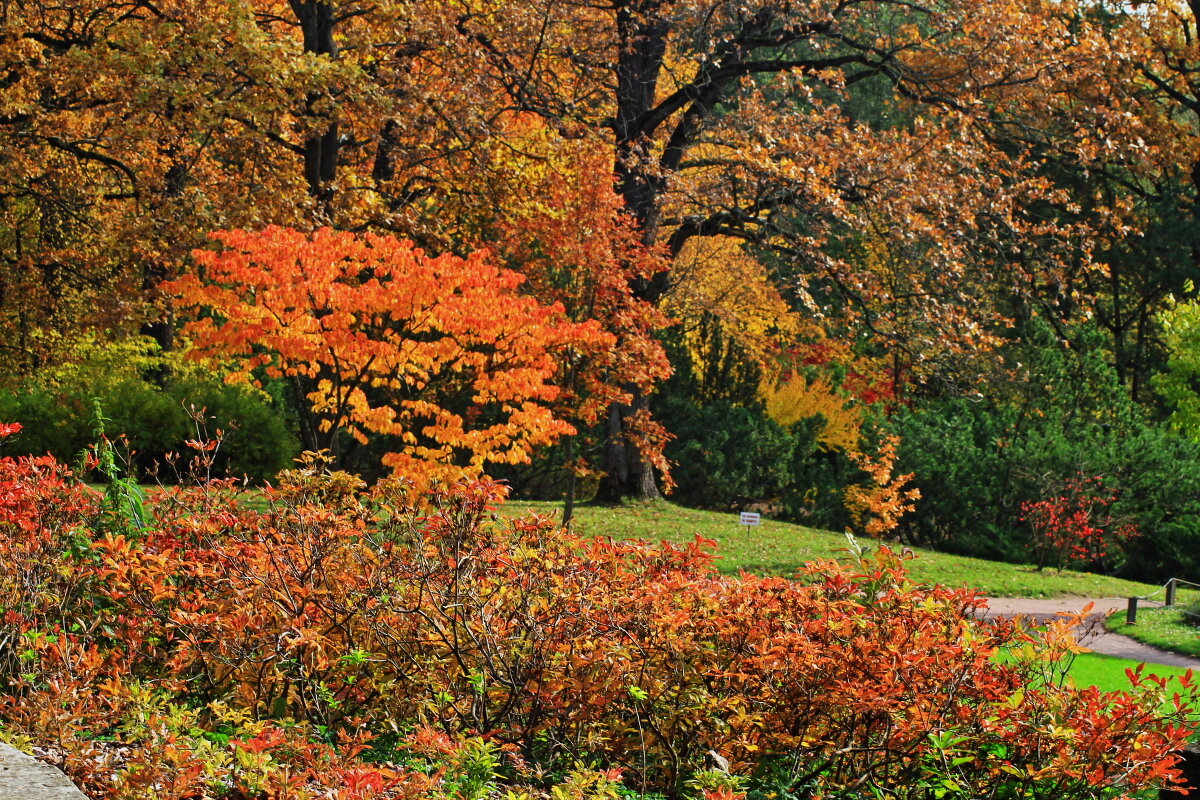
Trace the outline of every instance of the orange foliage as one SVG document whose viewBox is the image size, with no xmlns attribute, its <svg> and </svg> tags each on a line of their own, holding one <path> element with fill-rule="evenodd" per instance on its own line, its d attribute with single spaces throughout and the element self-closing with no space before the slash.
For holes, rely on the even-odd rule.
<svg viewBox="0 0 1200 800">
<path fill-rule="evenodd" d="M 1076 646 L 1067 619 L 1043 631 L 977 619 L 983 601 L 968 590 L 914 585 L 892 552 L 850 564 L 812 563 L 799 579 L 718 575 L 709 541 L 677 546 L 581 538 L 540 517 L 498 522 L 491 512 L 505 490 L 488 481 L 457 485 L 431 495 L 418 514 L 402 482 L 389 480 L 367 493 L 357 479 L 312 465 L 286 475 L 261 512 L 241 507 L 220 484 L 179 491 L 152 500 L 150 524 L 135 537 L 115 532 L 59 485 L 31 479 L 43 467 L 77 487 L 58 465 L 0 458 L 0 484 L 19 498 L 0 512 L 0 574 L 23 578 L 0 585 L 5 641 L 19 642 L 20 658 L 4 664 L 0 717 L 7 736 L 52 750 L 93 797 L 171 800 L 205 797 L 484 798 L 502 752 L 515 775 L 544 776 L 582 759 L 604 771 L 576 783 L 611 787 L 621 774 L 634 791 L 685 794 L 710 749 L 727 759 L 735 776 L 759 776 L 764 771 L 811 796 L 858 798 L 864 781 L 896 790 L 955 784 L 965 796 L 1108 798 L 1171 782 L 1195 692 L 1188 677 L 1171 704 L 1166 682 L 1136 674 L 1128 694 L 1076 688 L 1056 679 Z M 23 548 L 29 515 L 62 520 L 45 532 L 53 546 L 35 554 Z M 399 730 L 411 736 L 364 759 L 373 738 Z M 738 796 L 734 785 L 695 781 L 716 797 Z"/>
<path fill-rule="evenodd" d="M 496 121 L 496 138 L 479 146 L 461 172 L 448 178 L 464 189 L 443 202 L 443 237 L 491 249 L 500 260 L 527 276 L 526 289 L 543 302 L 561 303 L 571 320 L 595 320 L 616 338 L 614 346 L 588 352 L 574 351 L 556 409 L 583 430 L 594 425 L 615 405 L 629 407 L 635 394 L 648 395 L 672 370 L 655 333 L 669 323 L 662 311 L 630 291 L 666 266 L 662 250 L 645 246 L 613 187 L 611 155 L 591 137 L 569 138 L 533 114 L 508 114 Z M 662 451 L 666 433 L 645 409 L 623 415 L 622 436 L 637 445 L 670 486 L 669 468 Z M 584 441 L 576 452 L 586 451 L 590 444 Z M 572 466 L 584 472 L 581 460 Z"/>
<path fill-rule="evenodd" d="M 524 276 L 492 265 L 479 251 L 468 258 L 428 256 L 411 243 L 388 237 L 319 230 L 311 235 L 272 226 L 261 232 L 230 231 L 213 235 L 225 249 L 193 253 L 202 276 L 188 275 L 163 287 L 178 296 L 177 307 L 198 316 L 183 329 L 192 340 L 194 357 L 233 360 L 235 380 L 257 380 L 259 374 L 290 379 L 312 406 L 306 444 L 338 452 L 337 433 L 343 429 L 362 442 L 368 433 L 388 435 L 395 449 L 384 457 L 384 464 L 418 481 L 466 473 L 479 475 L 489 463 L 524 463 L 533 448 L 575 431 L 550 408 L 560 393 L 554 381 L 562 356 L 600 352 L 610 347 L 614 338 L 592 321 L 568 321 L 561 305 L 543 305 L 518 291 Z"/>
<path fill-rule="evenodd" d="M 896 528 L 902 515 L 914 510 L 916 501 L 921 495 L 918 489 L 904 489 L 905 485 L 913 478 L 912 474 L 893 476 L 900 437 L 890 434 L 883 438 L 876 454 L 849 453 L 851 460 L 861 469 L 868 473 L 868 478 L 864 483 L 846 487 L 844 500 L 856 527 L 869 536 L 877 538 Z"/>
</svg>

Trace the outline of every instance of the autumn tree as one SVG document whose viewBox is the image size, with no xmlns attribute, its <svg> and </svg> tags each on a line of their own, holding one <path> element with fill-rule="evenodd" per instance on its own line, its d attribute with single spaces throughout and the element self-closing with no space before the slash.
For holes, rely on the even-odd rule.
<svg viewBox="0 0 1200 800">
<path fill-rule="evenodd" d="M 482 472 L 490 463 L 528 461 L 531 450 L 575 431 L 550 408 L 560 393 L 554 382 L 562 357 L 570 351 L 586 355 L 607 349 L 614 340 L 593 321 L 571 322 L 560 305 L 544 305 L 518 291 L 524 277 L 493 265 L 481 252 L 464 259 L 448 255 L 430 257 L 407 241 L 371 234 L 359 235 L 322 228 L 312 234 L 272 226 L 259 233 L 232 231 L 214 235 L 221 248 L 194 253 L 203 278 L 190 273 L 165 287 L 178 295 L 177 306 L 198 318 L 184 328 L 196 357 L 233 361 L 233 379 L 286 378 L 305 401 L 301 434 L 307 447 L 340 455 L 342 432 L 364 442 L 369 434 L 386 436 L 391 449 L 382 463 L 419 483 L 433 477 Z"/>
<path fill-rule="evenodd" d="M 673 283 L 660 306 L 678 322 L 670 332 L 681 353 L 677 358 L 695 379 L 692 391 L 697 400 L 705 401 L 720 397 L 735 397 L 749 388 L 752 392 L 762 380 L 772 383 L 781 369 L 780 358 L 785 347 L 816 328 L 799 317 L 783 296 L 762 262 L 746 249 L 742 240 L 734 237 L 717 236 L 691 239 L 672 263 Z"/>
<path fill-rule="evenodd" d="M 1200 141 L 1197 137 L 1195 123 L 1200 116 L 1200 83 L 1194 67 L 1200 59 L 1200 5 L 1172 0 L 1152 0 L 1129 5 L 1105 2 L 1096 2 L 1092 12 L 1105 23 L 1094 28 L 1108 46 L 1106 70 L 1097 82 L 1099 89 L 1118 97 L 1138 112 L 1142 137 L 1140 178 L 1157 173 L 1160 177 L 1181 179 L 1192 191 L 1192 202 L 1187 205 L 1193 216 L 1200 212 L 1194 198 L 1200 190 Z M 1195 242 L 1192 256 L 1200 260 L 1200 242 Z"/>
<path fill-rule="evenodd" d="M 330 3 L 317 0 L 242 0 L 144 2 L 30 0 L 5 6 L 0 15 L 0 156 L 7 166 L 0 180 L 0 318 L 7 333 L 3 361 L 10 372 L 25 372 L 70 354 L 70 342 L 80 328 L 114 336 L 143 324 L 164 344 L 170 344 L 170 312 L 154 290 L 212 230 L 278 224 L 309 229 L 325 224 L 414 232 L 443 153 L 466 151 L 487 127 L 470 121 L 478 100 L 463 69 L 452 82 L 434 58 L 421 58 L 439 38 L 421 25 L 426 15 L 406 12 L 399 3 Z"/>
<path fill-rule="evenodd" d="M 663 269 L 663 249 L 645 246 L 612 183 L 611 158 L 602 144 L 589 137 L 566 137 L 543 117 L 530 113 L 507 113 L 493 120 L 493 137 L 447 165 L 444 184 L 458 188 L 440 197 L 436 229 L 429 229 L 427 235 L 462 246 L 487 247 L 504 263 L 528 277 L 524 288 L 543 301 L 561 303 L 573 320 L 594 319 L 619 340 L 617 346 L 589 354 L 576 353 L 562 376 L 561 411 L 581 432 L 565 441 L 563 457 L 552 471 L 561 472 L 562 460 L 567 464 L 567 495 L 573 497 L 574 476 L 594 476 L 604 448 L 615 443 L 596 432 L 612 408 L 630 403 L 635 394 L 646 394 L 671 371 L 658 335 L 669 323 L 662 309 L 629 293 L 628 286 Z M 652 468 L 670 482 L 669 467 L 662 453 L 667 433 L 647 412 L 628 420 L 628 435 L 639 442 L 642 459 L 615 475 L 627 480 L 630 468 L 652 478 Z"/>
<path fill-rule="evenodd" d="M 0 46 L 12 67 L 0 90 L 7 171 L 0 185 L 12 202 L 0 207 L 4 272 L 0 279 L 0 305 L 13 346 L 11 372 L 26 372 L 54 359 L 71 358 L 70 344 L 82 326 L 113 337 L 145 323 L 165 346 L 170 344 L 170 309 L 158 307 L 154 285 L 175 270 L 209 230 L 279 224 L 305 230 L 320 226 L 398 232 L 417 239 L 432 251 L 466 255 L 481 246 L 496 245 L 505 263 L 530 274 L 526 287 L 547 302 L 563 301 L 573 319 L 596 318 L 621 335 L 623 345 L 569 372 L 593 399 L 573 405 L 582 424 L 663 374 L 666 362 L 647 332 L 663 323 L 655 311 L 615 288 L 653 273 L 655 256 L 633 236 L 609 181 L 611 163 L 599 164 L 587 148 L 573 148 L 557 129 L 538 133 L 506 111 L 506 101 L 453 38 L 453 22 L 438 4 L 328 3 L 315 0 L 199 3 L 194 0 L 128 4 L 91 0 L 69 7 L 34 1 L 5 10 Z M 515 198 L 539 181 L 542 193 L 560 206 L 523 207 Z M 480 220 L 458 201 L 466 196 L 478 208 L 504 209 L 505 216 Z M 561 167 L 557 180 L 536 165 L 544 157 Z M 502 159 L 531 143 L 532 158 Z M 643 436 L 662 436 L 643 414 Z"/>
<path fill-rule="evenodd" d="M 604 8 L 574 2 L 477 4 L 449 9 L 467 46 L 483 53 L 495 85 L 518 107 L 540 115 L 572 135 L 596 137 L 609 151 L 616 188 L 647 246 L 661 246 L 676 260 L 697 237 L 730 236 L 763 245 L 776 255 L 776 274 L 798 284 L 811 313 L 846 318 L 911 364 L 923 363 L 929 347 L 987 345 L 1010 309 L 990 300 L 1043 285 L 1058 271 L 1089 263 L 1088 226 L 1049 219 L 1041 210 L 1066 204 L 1070 198 L 1042 173 L 1043 151 L 1018 136 L 1022 125 L 1039 126 L 1064 109 L 1054 100 L 1065 87 L 1086 80 L 1097 56 L 1092 43 L 1080 38 L 1076 9 L 1057 3 L 996 4 L 945 0 L 930 6 L 896 2 L 817 2 L 800 8 L 765 2 L 737 5 L 691 0 L 622 0 Z M 673 262 L 629 285 L 634 296 L 658 304 L 680 277 Z M 1067 109 L 1079 126 L 1063 132 L 1064 140 L 1078 135 L 1097 114 Z M 613 493 L 651 492 L 653 487 L 624 482 Z M 611 436 L 620 440 L 620 417 L 638 407 L 642 399 L 615 415 Z M 1097 159 L 1103 150 L 1081 145 L 1084 160 Z M 621 470 L 610 458 L 608 472 Z"/>
<path fill-rule="evenodd" d="M 642 438 L 648 382 L 663 372 L 639 318 L 683 285 L 695 240 L 711 238 L 796 290 L 784 295 L 802 315 L 898 360 L 892 374 L 923 381 L 966 350 L 990 343 L 1011 312 L 1005 297 L 1064 285 L 1060 273 L 1092 269 L 1092 229 L 1107 216 L 1103 207 L 1081 220 L 1047 212 L 1074 199 L 1044 171 L 1047 142 L 1076 151 L 1081 168 L 1127 156 L 1135 136 L 1108 136 L 1120 120 L 1109 102 L 1077 102 L 1106 52 L 1077 5 L 1038 0 L 1010 3 L 823 0 L 798 7 L 760 0 L 738 6 L 703 0 L 620 0 L 607 6 L 573 2 L 349 2 L 246 0 L 144 2 L 30 0 L 6 6 L 0 18 L 0 158 L 0 304 L 10 371 L 27 371 L 59 356 L 80 326 L 118 333 L 146 323 L 167 343 L 170 311 L 155 305 L 154 285 L 212 230 L 280 225 L 398 232 L 431 250 L 464 255 L 498 235 L 506 263 L 530 274 L 526 287 L 548 302 L 619 276 L 630 299 L 596 312 L 624 328 L 606 371 L 622 389 L 606 399 L 608 496 L 656 491 Z M 481 213 L 493 199 L 514 222 Z M 531 203 L 516 202 L 522 183 L 538 188 Z M 555 217 L 550 198 L 583 218 Z M 567 310 L 578 320 L 594 306 L 582 300 Z"/>
<path fill-rule="evenodd" d="M 1172 2 L 1094 3 L 1085 9 L 1089 24 L 1082 32 L 1093 40 L 1098 56 L 1093 81 L 1076 89 L 1074 102 L 1105 118 L 1097 127 L 1105 135 L 1090 137 L 1086 144 L 1109 151 L 1104 159 L 1083 169 L 1060 157 L 1056 164 L 1080 202 L 1080 212 L 1120 217 L 1135 235 L 1117 235 L 1096 240 L 1104 270 L 1083 275 L 1067 290 L 1081 292 L 1075 303 L 1110 335 L 1116 372 L 1137 401 L 1152 400 L 1152 374 L 1163 366 L 1169 346 L 1158 323 L 1158 315 L 1174 298 L 1188 295 L 1200 274 L 1200 202 L 1200 141 L 1195 132 L 1200 110 L 1200 86 L 1194 68 L 1200 56 L 1196 38 L 1200 28 L 1197 3 Z M 1112 139 L 1124 136 L 1133 146 L 1123 152 L 1112 145 Z"/>
</svg>

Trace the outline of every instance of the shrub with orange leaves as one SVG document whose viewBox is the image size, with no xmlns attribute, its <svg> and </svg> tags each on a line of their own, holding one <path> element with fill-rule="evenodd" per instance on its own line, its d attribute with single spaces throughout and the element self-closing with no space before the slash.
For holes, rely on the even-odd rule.
<svg viewBox="0 0 1200 800">
<path fill-rule="evenodd" d="M 502 522 L 492 512 L 506 490 L 488 481 L 446 486 L 424 497 L 396 478 L 372 488 L 315 460 L 284 476 L 261 511 L 242 507 L 224 484 L 172 490 L 148 500 L 149 521 L 135 536 L 105 525 L 88 493 L 29 478 L 51 468 L 70 486 L 65 470 L 31 460 L 0 459 L 0 476 L 27 493 L 0 519 L 0 554 L 7 574 L 59 576 L 53 592 L 35 580 L 0 584 L 18 669 L 7 672 L 0 710 L 3 737 L 52 755 L 97 798 L 379 798 L 481 800 L 506 786 L 524 797 L 550 789 L 555 800 L 616 800 L 618 779 L 634 791 L 733 800 L 754 789 L 800 797 L 858 798 L 870 787 L 884 797 L 1112 798 L 1176 780 L 1174 752 L 1186 741 L 1195 690 L 1188 677 L 1176 697 L 1162 680 L 1136 674 L 1127 693 L 1080 689 L 1062 681 L 1064 665 L 1078 650 L 1067 619 L 1042 631 L 977 619 L 983 600 L 968 590 L 915 585 L 890 550 L 847 563 L 815 562 L 796 578 L 719 575 L 710 541 L 678 546 L 581 538 L 538 516 Z M 25 548 L 25 531 L 44 525 L 72 547 Z M 581 762 L 597 769 L 553 779 Z M 715 755 L 729 772 L 707 768 Z"/>
<path fill-rule="evenodd" d="M 555 382 L 560 356 L 605 351 L 615 340 L 594 321 L 571 322 L 560 304 L 544 305 L 519 291 L 523 275 L 493 265 L 481 251 L 465 259 L 447 255 L 430 257 L 410 242 L 386 236 L 321 229 L 311 234 L 270 226 L 260 232 L 228 231 L 212 234 L 224 249 L 195 251 L 198 272 L 163 285 L 164 290 L 177 296 L 177 307 L 195 317 L 184 329 L 196 358 L 232 360 L 235 380 L 256 380 L 259 374 L 287 379 L 307 402 L 301 432 L 307 449 L 339 453 L 339 432 L 365 443 L 368 434 L 389 436 L 384 464 L 418 481 L 481 474 L 489 463 L 526 463 L 532 450 L 576 430 L 550 408 L 561 392 Z"/>
</svg>

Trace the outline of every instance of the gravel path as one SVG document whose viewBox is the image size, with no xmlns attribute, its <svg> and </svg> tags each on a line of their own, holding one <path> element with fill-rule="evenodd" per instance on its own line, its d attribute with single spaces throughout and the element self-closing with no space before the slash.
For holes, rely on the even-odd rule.
<svg viewBox="0 0 1200 800">
<path fill-rule="evenodd" d="M 1128 599 L 1109 597 L 1096 599 L 1076 598 L 1034 599 L 1030 598 L 989 598 L 986 617 L 1005 616 L 1025 616 L 1042 620 L 1052 619 L 1061 612 L 1078 612 L 1091 601 L 1094 607 L 1085 624 L 1077 633 L 1081 643 L 1099 654 L 1117 656 L 1146 663 L 1197 669 L 1200 673 L 1200 660 L 1151 647 L 1129 637 L 1107 631 L 1103 623 L 1104 617 L 1116 610 L 1125 611 Z M 1141 601 L 1141 608 L 1163 605 L 1156 602 Z"/>
</svg>

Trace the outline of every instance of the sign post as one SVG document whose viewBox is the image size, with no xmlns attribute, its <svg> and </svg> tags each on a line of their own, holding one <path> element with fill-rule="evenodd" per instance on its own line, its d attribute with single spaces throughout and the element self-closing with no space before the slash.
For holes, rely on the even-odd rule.
<svg viewBox="0 0 1200 800">
<path fill-rule="evenodd" d="M 740 514 L 740 524 L 746 527 L 746 533 L 748 534 L 751 527 L 761 525 L 761 517 L 759 513 L 755 512 L 742 511 Z"/>
</svg>

